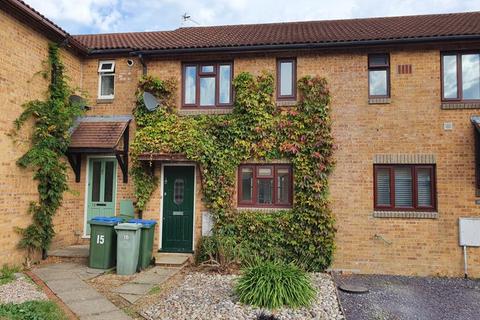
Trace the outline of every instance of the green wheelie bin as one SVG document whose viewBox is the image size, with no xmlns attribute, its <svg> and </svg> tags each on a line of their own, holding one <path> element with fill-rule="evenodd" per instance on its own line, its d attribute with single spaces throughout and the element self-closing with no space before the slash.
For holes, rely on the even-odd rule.
<svg viewBox="0 0 480 320">
<path fill-rule="evenodd" d="M 132 223 L 142 224 L 141 234 L 140 247 L 138 265 L 138 270 L 143 270 L 147 268 L 151 264 L 152 260 L 152 256 L 154 237 L 156 221 L 154 220 L 135 219 L 131 219 L 127 222 Z"/>
<path fill-rule="evenodd" d="M 134 274 L 137 270 L 139 251 L 141 235 L 141 229 L 142 225 L 134 223 L 120 223 L 114 227 L 117 234 L 117 262 L 116 271 L 118 275 L 129 275 Z"/>
<path fill-rule="evenodd" d="M 114 267 L 116 263 L 116 257 L 117 237 L 114 228 L 118 223 L 122 222 L 122 218 L 112 217 L 96 217 L 87 222 L 90 224 L 91 231 L 90 234 L 89 261 L 89 267 L 99 269 L 109 269 Z"/>
</svg>

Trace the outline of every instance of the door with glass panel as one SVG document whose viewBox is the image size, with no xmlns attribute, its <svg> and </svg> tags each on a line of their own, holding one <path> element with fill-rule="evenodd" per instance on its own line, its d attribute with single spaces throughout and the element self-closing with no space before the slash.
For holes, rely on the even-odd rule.
<svg viewBox="0 0 480 320">
<path fill-rule="evenodd" d="M 116 185 L 116 170 L 117 164 L 116 159 L 110 158 L 91 158 L 89 161 L 87 197 L 87 221 L 97 216 L 115 216 Z M 90 234 L 90 227 L 87 222 L 85 232 L 86 236 Z"/>
<path fill-rule="evenodd" d="M 194 166 L 164 166 L 164 181 L 162 235 L 162 251 L 173 252 L 193 252 L 193 226 L 194 204 L 194 176 L 195 170 Z"/>
</svg>

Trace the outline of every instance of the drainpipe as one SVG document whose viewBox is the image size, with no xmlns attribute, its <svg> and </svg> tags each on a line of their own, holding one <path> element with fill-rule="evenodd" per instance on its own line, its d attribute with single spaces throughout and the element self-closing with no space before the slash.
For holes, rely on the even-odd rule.
<svg viewBox="0 0 480 320">
<path fill-rule="evenodd" d="M 138 56 L 139 60 L 142 65 L 143 68 L 142 69 L 143 76 L 146 76 L 147 74 L 147 65 L 143 56 L 142 53 L 139 53 Z"/>
</svg>

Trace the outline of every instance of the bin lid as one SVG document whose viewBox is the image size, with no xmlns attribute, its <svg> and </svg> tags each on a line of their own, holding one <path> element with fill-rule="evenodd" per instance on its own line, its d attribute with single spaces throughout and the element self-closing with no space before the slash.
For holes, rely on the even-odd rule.
<svg viewBox="0 0 480 320">
<path fill-rule="evenodd" d="M 133 223 L 120 223 L 113 227 L 117 230 L 132 230 L 134 231 L 142 228 L 142 226 L 141 224 Z"/>
<path fill-rule="evenodd" d="M 126 222 L 133 223 L 142 224 L 142 226 L 146 228 L 150 228 L 154 226 L 157 222 L 154 220 L 135 219 L 134 219 L 131 219 Z"/>
<path fill-rule="evenodd" d="M 108 225 L 115 225 L 122 222 L 123 220 L 122 218 L 116 217 L 109 217 L 97 216 L 99 217 L 95 217 L 88 221 L 89 224 L 99 224 L 103 225 L 107 224 Z"/>
</svg>

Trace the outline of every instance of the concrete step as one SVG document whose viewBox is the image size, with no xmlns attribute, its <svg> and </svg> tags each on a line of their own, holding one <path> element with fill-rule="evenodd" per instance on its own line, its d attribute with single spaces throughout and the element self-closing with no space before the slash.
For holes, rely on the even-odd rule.
<svg viewBox="0 0 480 320">
<path fill-rule="evenodd" d="M 73 245 L 71 246 L 54 250 L 49 250 L 48 252 L 48 256 L 54 257 L 67 258 L 88 258 L 89 254 L 89 245 Z"/>
<path fill-rule="evenodd" d="M 169 253 L 159 252 L 155 254 L 155 264 L 159 266 L 176 267 L 184 266 L 193 262 L 193 254 L 173 253 Z"/>
</svg>

